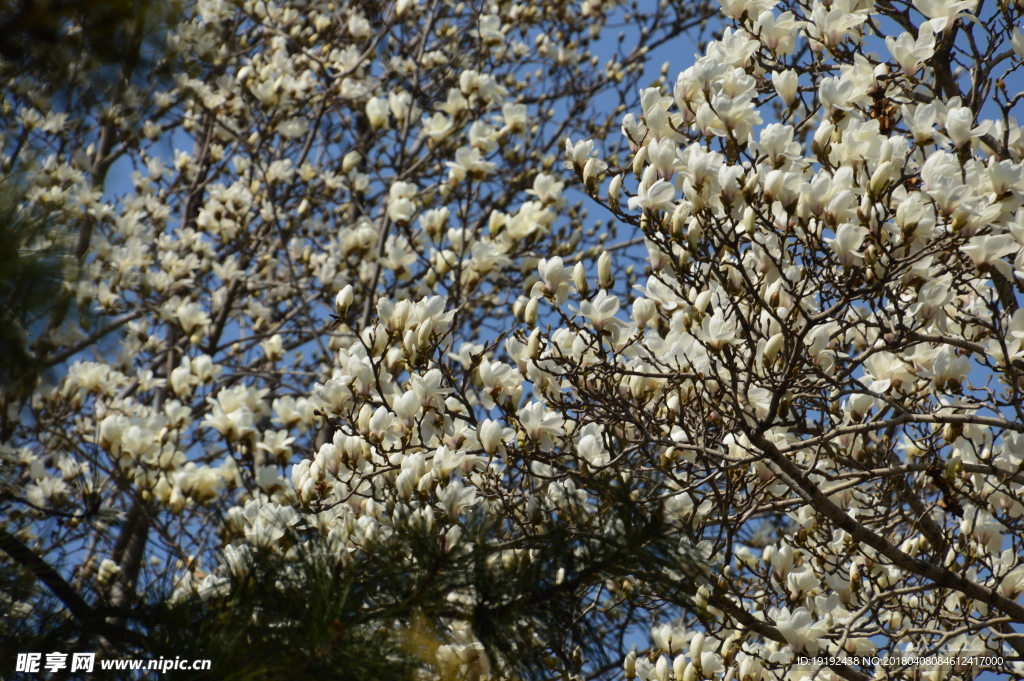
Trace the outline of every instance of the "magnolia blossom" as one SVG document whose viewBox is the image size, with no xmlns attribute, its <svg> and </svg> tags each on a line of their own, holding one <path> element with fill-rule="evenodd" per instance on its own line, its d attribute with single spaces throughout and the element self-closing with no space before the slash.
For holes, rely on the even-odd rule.
<svg viewBox="0 0 1024 681">
<path fill-rule="evenodd" d="M 913 76 L 920 70 L 924 62 L 931 57 L 934 52 L 935 37 L 932 33 L 922 32 L 916 40 L 908 33 L 902 33 L 897 39 L 890 36 L 886 38 L 886 44 L 890 53 L 895 59 L 906 75 Z"/>
<path fill-rule="evenodd" d="M 390 124 L 390 109 L 388 105 L 387 99 L 379 97 L 372 97 L 367 102 L 365 109 L 366 115 L 372 127 L 376 129 L 384 128 L 388 128 Z"/>
<path fill-rule="evenodd" d="M 599 331 L 607 328 L 613 324 L 620 305 L 618 298 L 612 295 L 608 295 L 606 291 L 601 289 L 592 301 L 582 301 L 580 309 L 582 314 L 589 319 L 594 328 Z"/>
<path fill-rule="evenodd" d="M 603 466 L 608 464 L 610 460 L 610 456 L 604 446 L 602 434 L 600 428 L 593 424 L 589 424 L 583 428 L 583 434 L 580 438 L 577 447 L 578 454 L 582 457 L 592 466 Z"/>
<path fill-rule="evenodd" d="M 353 588 L 343 614 L 374 630 L 383 658 L 427 676 L 476 679 L 611 676 L 618 656 L 628 679 L 810 679 L 801 655 L 893 657 L 927 651 L 988 651 L 970 672 L 1012 679 L 1022 675 L 1010 632 L 1021 624 L 1024 440 L 1018 423 L 1024 388 L 1024 136 L 1013 88 L 1022 50 L 1014 6 L 922 0 L 901 14 L 885 3 L 724 0 L 721 5 L 646 2 L 614 54 L 597 54 L 625 8 L 599 0 L 544 6 L 519 3 L 228 3 L 204 0 L 161 23 L 160 69 L 99 78 L 88 27 L 68 18 L 60 41 L 4 62 L 3 168 L 19 177 L 11 214 L 47 228 L 13 251 L 34 263 L 53 249 L 74 254 L 51 290 L 52 309 L 14 309 L 12 341 L 34 365 L 0 394 L 0 485 L 5 491 L 5 568 L 20 587 L 4 597 L 13 630 L 80 639 L 73 617 L 52 629 L 43 561 L 85 602 L 108 604 L 126 623 L 103 633 L 117 648 L 117 630 L 136 631 L 167 585 L 215 614 L 247 607 L 234 591 L 254 569 L 280 578 L 257 582 L 278 592 L 247 625 L 287 642 L 307 622 L 271 606 L 307 592 L 307 557 Z M 698 55 L 644 84 L 646 59 L 703 21 L 717 22 Z M 298 646 L 295 664 L 333 665 L 332 646 Z M 812 673 L 870 679 L 876 666 L 833 664 Z M 513 617 L 480 618 L 497 604 Z"/>
<path fill-rule="evenodd" d="M 632 197 L 627 201 L 630 209 L 640 208 L 651 211 L 668 210 L 674 207 L 676 191 L 672 184 L 662 179 L 654 179 L 653 175 L 649 179 L 645 174 L 644 182 L 638 187 L 636 196 Z"/>
<path fill-rule="evenodd" d="M 409 223 L 416 210 L 416 206 L 413 200 L 418 190 L 414 184 L 406 182 L 397 182 L 389 188 L 388 217 L 394 221 L 400 223 Z"/>
<path fill-rule="evenodd" d="M 801 652 L 807 650 L 811 655 L 819 650 L 819 637 L 827 631 L 827 626 L 824 620 L 816 620 L 806 608 L 799 608 L 790 614 L 788 608 L 783 608 L 774 619 L 779 631 L 785 638 L 794 652 Z"/>
<path fill-rule="evenodd" d="M 538 270 L 541 280 L 534 284 L 530 297 L 547 296 L 553 298 L 558 305 L 564 304 L 568 297 L 571 280 L 570 270 L 564 267 L 562 259 L 558 256 L 548 260 L 543 258 L 538 265 Z"/>
<path fill-rule="evenodd" d="M 480 179 L 497 168 L 495 163 L 484 161 L 480 150 L 476 148 L 467 148 L 463 147 L 456 151 L 455 161 L 447 164 L 450 168 L 449 177 L 452 182 L 460 182 L 469 177 L 476 179 Z"/>
<path fill-rule="evenodd" d="M 864 257 L 859 251 L 867 235 L 867 230 L 863 227 L 849 223 L 844 223 L 837 228 L 835 237 L 828 240 L 842 267 L 850 267 L 859 262 Z"/>
<path fill-rule="evenodd" d="M 776 91 L 787 106 L 791 106 L 795 103 L 798 87 L 798 77 L 797 73 L 791 70 L 785 70 L 774 74 L 772 78 L 772 84 Z"/>
<path fill-rule="evenodd" d="M 914 7 L 930 19 L 921 25 L 922 32 L 936 33 L 949 30 L 960 16 L 973 11 L 977 5 L 977 0 L 914 0 Z"/>
</svg>

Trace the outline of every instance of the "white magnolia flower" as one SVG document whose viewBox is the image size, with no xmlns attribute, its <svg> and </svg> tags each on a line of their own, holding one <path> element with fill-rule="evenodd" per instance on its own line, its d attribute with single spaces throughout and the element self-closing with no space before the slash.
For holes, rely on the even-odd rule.
<svg viewBox="0 0 1024 681">
<path fill-rule="evenodd" d="M 921 32 L 936 33 L 949 30 L 957 19 L 967 13 L 973 12 L 977 4 L 977 0 L 914 0 L 914 7 L 930 19 L 921 25 Z"/>
<path fill-rule="evenodd" d="M 175 309 L 175 314 L 183 330 L 188 334 L 205 329 L 210 324 L 210 317 L 200 304 L 195 302 L 183 302 Z"/>
<path fill-rule="evenodd" d="M 563 265 L 563 261 L 559 256 L 549 259 L 542 259 L 538 264 L 538 270 L 541 280 L 534 284 L 531 294 L 531 298 L 546 297 L 552 298 L 559 305 L 564 304 L 568 297 L 571 280 L 571 271 Z"/>
<path fill-rule="evenodd" d="M 1021 245 L 1009 233 L 999 235 L 988 235 L 972 237 L 968 244 L 962 247 L 962 251 L 968 255 L 977 267 L 995 264 L 1003 258 L 1016 253 L 1021 249 Z"/>
<path fill-rule="evenodd" d="M 436 112 L 429 117 L 424 116 L 423 120 L 422 133 L 428 137 L 433 142 L 440 142 L 447 138 L 454 130 L 454 124 L 451 118 L 440 112 Z"/>
<path fill-rule="evenodd" d="M 805 650 L 814 655 L 819 649 L 819 638 L 828 631 L 828 625 L 824 619 L 815 620 L 814 616 L 804 607 L 800 607 L 791 614 L 788 608 L 784 608 L 775 614 L 775 624 L 794 652 L 798 653 Z"/>
<path fill-rule="evenodd" d="M 281 135 L 288 138 L 296 138 L 304 136 L 309 129 L 309 121 L 303 118 L 293 118 L 282 122 L 277 127 L 277 132 Z"/>
<path fill-rule="evenodd" d="M 368 99 L 365 109 L 366 114 L 371 126 L 375 129 L 388 129 L 390 126 L 390 109 L 386 98 L 378 97 Z"/>
<path fill-rule="evenodd" d="M 646 210 L 656 211 L 661 210 L 671 210 L 674 206 L 676 191 L 672 184 L 662 179 L 658 179 L 648 186 L 643 183 L 638 187 L 637 195 L 629 198 L 628 205 L 630 209 L 640 208 Z"/>
<path fill-rule="evenodd" d="M 606 450 L 604 444 L 603 435 L 600 427 L 595 424 L 589 424 L 582 429 L 577 446 L 577 453 L 592 466 L 599 467 L 607 465 L 610 461 L 610 455 Z"/>
<path fill-rule="evenodd" d="M 584 140 L 574 143 L 568 138 L 565 139 L 565 152 L 568 160 L 562 164 L 566 169 L 573 169 L 580 175 L 584 167 L 593 152 L 594 144 L 592 140 Z"/>
<path fill-rule="evenodd" d="M 835 238 L 826 239 L 843 267 L 850 267 L 862 261 L 864 256 L 859 250 L 865 239 L 868 232 L 866 228 L 850 223 L 844 223 L 837 228 Z"/>
<path fill-rule="evenodd" d="M 622 323 L 615 319 L 620 304 L 618 299 L 615 295 L 610 295 L 602 288 L 592 301 L 582 301 L 580 309 L 581 313 L 587 318 L 595 329 L 600 331 L 612 326 L 617 322 Z"/>
<path fill-rule="evenodd" d="M 898 38 L 886 37 L 886 44 L 889 51 L 907 76 L 915 76 L 923 65 L 934 53 L 935 36 L 929 32 L 921 32 L 916 41 L 909 33 L 903 32 Z"/>
<path fill-rule="evenodd" d="M 473 148 L 463 147 L 456 150 L 455 161 L 445 164 L 450 168 L 449 177 L 452 182 L 460 182 L 469 177 L 473 179 L 482 179 L 498 166 L 492 162 L 484 161 L 479 148 Z"/>
<path fill-rule="evenodd" d="M 517 415 L 520 423 L 527 437 L 536 443 L 544 451 L 550 451 L 554 446 L 555 438 L 563 434 L 564 419 L 556 414 L 550 411 L 542 404 L 538 402 L 533 402 L 518 411 Z"/>
<path fill-rule="evenodd" d="M 514 434 L 512 429 L 503 427 L 497 422 L 486 418 L 478 427 L 478 436 L 482 447 L 487 454 L 493 455 L 505 452 L 503 443 Z"/>
<path fill-rule="evenodd" d="M 726 314 L 722 309 L 716 309 L 713 315 L 705 317 L 697 336 L 711 348 L 716 351 L 733 342 L 737 336 L 737 327 L 734 319 Z"/>
</svg>

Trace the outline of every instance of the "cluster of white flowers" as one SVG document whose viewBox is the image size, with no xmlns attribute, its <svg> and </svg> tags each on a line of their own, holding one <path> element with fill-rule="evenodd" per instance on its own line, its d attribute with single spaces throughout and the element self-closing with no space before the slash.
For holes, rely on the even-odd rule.
<svg viewBox="0 0 1024 681">
<path fill-rule="evenodd" d="M 0 483 L 5 515 L 0 531 L 66 572 L 72 589 L 127 607 L 137 587 L 175 578 L 179 597 L 220 595 L 251 563 L 251 550 L 288 553 L 298 533 L 317 526 L 339 551 L 397 537 L 385 492 L 407 502 L 431 494 L 437 502 L 399 507 L 405 522 L 436 530 L 447 553 L 458 551 L 464 515 L 481 505 L 484 479 L 498 480 L 517 431 L 500 418 L 478 418 L 480 409 L 515 409 L 528 389 L 519 368 L 495 355 L 496 323 L 520 313 L 519 292 L 529 292 L 537 259 L 595 247 L 606 239 L 564 195 L 568 177 L 556 163 L 565 135 L 606 137 L 615 126 L 592 105 L 603 96 L 633 102 L 648 46 L 667 40 L 704 20 L 710 8 L 659 7 L 632 17 L 643 30 L 633 51 L 602 63 L 590 50 L 620 3 L 616 0 L 541 5 L 414 0 L 324 3 L 204 0 L 181 8 L 143 59 L 98 64 L 70 19 L 60 46 L 37 63 L 0 60 L 0 167 L 24 183 L 26 211 L 49 212 L 71 231 L 76 268 L 54 313 L 31 328 L 30 348 L 46 371 L 34 394 L 0 394 Z M 437 664 L 476 667 L 486 659 L 466 623 L 454 621 Z M 522 411 L 530 433 L 552 452 L 566 436 L 546 411 L 531 406 Z M 31 602 L 17 602 L 19 616 L 31 616 Z M 588 451 L 600 461 L 595 430 Z"/>
<path fill-rule="evenodd" d="M 177 598 L 222 595 L 258 551 L 292 555 L 313 531 L 345 562 L 428 534 L 442 558 L 492 549 L 487 568 L 512 574 L 534 559 L 528 528 L 557 520 L 576 543 L 551 583 L 573 584 L 581 613 L 646 613 L 652 644 L 622 661 L 627 680 L 872 678 L 875 667 L 800 664 L 802 655 L 1018 654 L 1024 583 L 1024 143 L 1010 86 L 1022 67 L 1021 6 L 933 0 L 881 4 L 868 0 L 722 0 L 725 28 L 674 81 L 643 88 L 621 120 L 622 145 L 603 147 L 607 123 L 557 118 L 553 102 L 579 115 L 592 93 L 635 82 L 644 47 L 600 69 L 587 48 L 618 3 L 487 4 L 482 13 L 452 1 L 308 5 L 206 0 L 170 36 L 171 52 L 210 63 L 202 78 L 183 70 L 169 89 L 152 94 L 129 83 L 81 153 L 55 152 L 64 126 L 41 121 L 48 102 L 23 79 L 6 96 L 9 128 L 27 139 L 7 162 L 32 169 L 30 199 L 80 220 L 84 247 L 74 302 L 103 316 L 99 332 L 69 322 L 47 331 L 46 347 L 63 361 L 123 328 L 117 356 L 75 361 L 60 382 L 7 409 L 12 435 L 2 452 L 24 489 L 19 530 L 58 517 L 72 541 L 90 545 L 79 574 L 104 589 L 151 569 L 124 558 L 131 533 L 147 532 L 179 562 Z M 515 662 L 486 651 L 468 618 L 452 617 L 434 662 L 445 678 L 502 678 Z M 625 508 L 673 546 L 668 562 L 636 571 L 580 568 L 591 557 L 633 539 L 622 518 Z M 102 499 L 104 512 L 151 517 L 152 523 L 67 522 L 63 512 L 82 499 Z M 611 245 L 566 193 L 572 180 L 628 237 Z M 106 167 L 130 156 L 134 191 L 112 202 L 99 190 Z M 195 143 L 165 162 L 158 141 L 180 134 Z M 192 528 L 216 524 L 219 543 L 193 542 Z M 929 678 L 970 678 L 978 669 L 937 668 Z M 468 527 L 493 527 L 483 540 Z M 992 662 L 1004 674 L 1023 667 Z"/>
</svg>

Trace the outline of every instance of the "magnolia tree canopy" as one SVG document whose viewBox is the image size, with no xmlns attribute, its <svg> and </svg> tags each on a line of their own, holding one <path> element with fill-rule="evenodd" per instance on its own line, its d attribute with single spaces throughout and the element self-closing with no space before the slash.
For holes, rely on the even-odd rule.
<svg viewBox="0 0 1024 681">
<path fill-rule="evenodd" d="M 349 615 L 308 652 L 321 659 L 355 630 L 376 631 L 375 646 L 415 678 L 699 679 L 972 678 L 981 671 L 1024 674 L 1024 309 L 1024 137 L 1015 119 L 1024 46 L 1019 5 L 971 0 L 673 3 L 457 3 L 283 3 L 202 1 L 166 28 L 160 67 L 94 82 L 70 32 L 64 78 L 44 77 L 22 63 L 5 63 L 3 165 L 26 185 L 22 210 L 56 212 L 73 233 L 74 272 L 60 302 L 78 312 L 26 324 L 25 341 L 47 372 L 32 393 L 8 391 L 2 420 L 2 544 L 11 574 L 8 632 L 53 624 L 45 603 L 54 597 L 108 649 L 143 649 L 158 632 L 147 607 L 227 603 L 263 581 L 295 601 L 285 615 L 247 610 L 242 623 L 267 619 L 278 635 L 340 591 Z M 720 29 L 678 73 L 641 90 L 640 73 L 652 48 L 688 53 L 686 32 L 706 24 Z M 111 167 L 134 184 L 116 198 L 102 188 Z"/>
</svg>

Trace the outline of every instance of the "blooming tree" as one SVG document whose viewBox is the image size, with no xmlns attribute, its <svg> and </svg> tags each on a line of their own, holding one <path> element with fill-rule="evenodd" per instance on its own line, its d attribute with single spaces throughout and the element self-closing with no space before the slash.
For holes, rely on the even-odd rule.
<svg viewBox="0 0 1024 681">
<path fill-rule="evenodd" d="M 441 582 L 446 606 L 430 610 L 432 643 L 421 647 L 421 673 L 448 678 L 513 677 L 685 679 L 971 678 L 980 671 L 1024 673 L 1024 533 L 1024 310 L 1024 138 L 1014 116 L 1024 46 L 1018 5 L 936 1 L 722 2 L 724 28 L 676 78 L 635 92 L 647 53 L 705 19 L 704 8 L 662 3 L 648 13 L 611 2 L 479 5 L 399 0 L 396 4 L 323 5 L 199 2 L 189 19 L 168 29 L 169 60 L 188 61 L 165 88 L 125 73 L 103 110 L 60 112 L 34 79 L 12 78 L 6 113 L 8 161 L 31 179 L 30 203 L 59 208 L 78 225 L 81 274 L 66 295 L 98 317 L 45 326 L 33 348 L 49 365 L 73 362 L 57 383 L 6 406 L 3 551 L 87 615 L 108 603 L 117 617 L 162 573 L 175 577 L 174 601 L 224 598 L 271 559 L 285 576 L 311 554 L 356 574 L 380 555 L 423 577 L 397 603 Z M 624 19 L 637 29 L 604 65 L 591 51 L 606 25 Z M 99 188 L 112 163 L 131 168 L 134 191 L 110 201 Z M 397 638 L 416 639 L 416 618 L 405 611 L 392 617 Z M 574 185 L 608 227 L 568 201 Z M 626 635 L 643 626 L 649 645 L 630 651 Z M 19 617 L 32 618 L 32 595 L 11 602 Z M 510 641 L 495 634 L 499 622 L 518 632 Z"/>
</svg>

